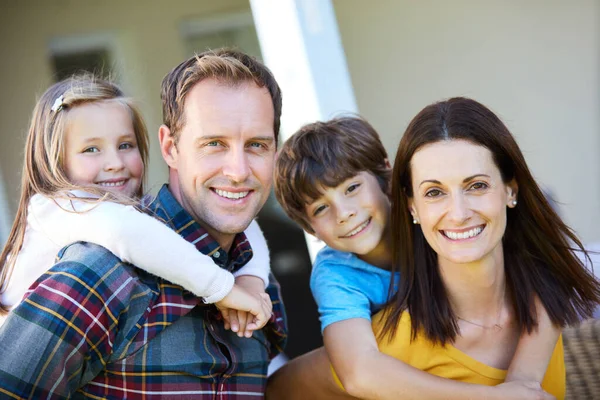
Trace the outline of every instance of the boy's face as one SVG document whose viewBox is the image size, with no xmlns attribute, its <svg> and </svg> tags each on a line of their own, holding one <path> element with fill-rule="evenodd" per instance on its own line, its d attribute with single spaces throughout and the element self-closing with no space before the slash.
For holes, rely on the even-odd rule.
<svg viewBox="0 0 600 400">
<path fill-rule="evenodd" d="M 390 215 L 390 204 L 388 196 L 384 194 L 375 176 L 364 170 L 336 187 L 321 187 L 322 196 L 313 202 L 308 204 L 305 209 L 308 222 L 314 231 L 316 236 L 330 247 L 341 251 L 354 253 L 368 262 L 369 255 L 378 251 L 381 246 L 385 247 L 382 240 L 387 228 Z"/>
</svg>

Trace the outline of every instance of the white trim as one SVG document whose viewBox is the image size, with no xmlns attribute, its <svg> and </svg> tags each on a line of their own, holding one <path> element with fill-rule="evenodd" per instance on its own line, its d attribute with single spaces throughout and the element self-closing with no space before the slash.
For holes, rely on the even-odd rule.
<svg viewBox="0 0 600 400">
<path fill-rule="evenodd" d="M 203 18 L 190 19 L 183 22 L 180 27 L 181 35 L 185 38 L 210 34 L 226 30 L 231 30 L 239 28 L 245 28 L 254 24 L 251 12 L 247 11 L 238 12 L 216 15 Z"/>
<path fill-rule="evenodd" d="M 6 194 L 4 179 L 0 180 L 0 247 L 4 247 L 10 231 L 11 224 L 9 220 L 11 213 L 10 213 L 8 200 Z M 2 172 L 0 170 L 0 177 L 2 176 Z"/>
<path fill-rule="evenodd" d="M 109 53 L 114 54 L 116 39 L 115 35 L 110 33 L 91 33 L 93 34 L 56 37 L 51 39 L 48 44 L 48 48 L 52 56 L 59 55 L 65 55 L 100 49 L 106 49 Z"/>
</svg>

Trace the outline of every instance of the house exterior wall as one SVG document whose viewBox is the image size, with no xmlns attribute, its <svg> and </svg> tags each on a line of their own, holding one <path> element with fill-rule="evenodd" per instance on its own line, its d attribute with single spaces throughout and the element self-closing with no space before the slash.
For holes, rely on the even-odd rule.
<svg viewBox="0 0 600 400">
<path fill-rule="evenodd" d="M 374 124 L 380 133 L 392 160 L 402 133 L 413 116 L 429 103 L 452 96 L 468 96 L 478 100 L 497 112 L 515 136 L 535 177 L 558 200 L 561 214 L 586 242 L 600 240 L 600 87 L 600 1 L 580 0 L 575 3 L 558 0 L 498 1 L 460 0 L 444 1 L 377 0 L 368 2 L 360 0 L 333 0 L 335 10 L 360 113 Z"/>
<path fill-rule="evenodd" d="M 126 93 L 137 100 L 147 124 L 151 141 L 148 185 L 152 190 L 167 180 L 167 170 L 160 154 L 157 137 L 158 127 L 162 120 L 160 101 L 160 83 L 164 75 L 187 56 L 185 44 L 182 35 L 182 26 L 186 20 L 225 13 L 250 12 L 249 3 L 245 0 L 224 0 L 214 1 L 180 0 L 173 2 L 158 0 L 130 1 L 108 0 L 97 2 L 84 2 L 73 0 L 32 0 L 27 2 L 7 1 L 2 3 L 0 15 L 0 86 L 3 90 L 0 111 L 0 175 L 6 194 L 7 204 L 3 204 L 11 224 L 16 209 L 19 193 L 24 141 L 32 110 L 39 95 L 54 82 L 53 71 L 50 60 L 50 49 L 57 41 L 90 37 L 92 42 L 99 37 L 114 42 L 112 47 L 115 63 L 111 67 Z"/>
</svg>

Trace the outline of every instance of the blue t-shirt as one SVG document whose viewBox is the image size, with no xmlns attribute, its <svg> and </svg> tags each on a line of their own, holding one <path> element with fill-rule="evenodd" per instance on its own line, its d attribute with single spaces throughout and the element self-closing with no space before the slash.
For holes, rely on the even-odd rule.
<svg viewBox="0 0 600 400">
<path fill-rule="evenodd" d="M 318 254 L 311 275 L 310 284 L 311 290 L 319 310 L 322 332 L 329 324 L 353 318 L 363 318 L 371 321 L 371 315 L 380 310 L 386 302 L 392 273 L 388 271 L 371 265 L 360 259 L 354 254 L 335 250 L 329 247 L 324 247 Z M 394 282 L 394 293 L 397 289 L 399 274 L 396 274 Z"/>
</svg>

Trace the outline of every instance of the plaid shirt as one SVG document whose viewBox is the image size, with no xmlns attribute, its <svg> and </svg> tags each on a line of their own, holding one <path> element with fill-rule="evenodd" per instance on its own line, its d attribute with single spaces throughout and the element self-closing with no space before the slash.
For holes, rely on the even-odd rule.
<svg viewBox="0 0 600 400">
<path fill-rule="evenodd" d="M 280 351 L 286 341 L 286 321 L 278 284 L 273 278 L 267 290 L 273 302 L 274 315 L 266 327 L 247 339 L 225 330 L 214 305 L 206 305 L 198 298 L 184 289 L 122 262 L 104 248 L 93 244 L 79 242 L 62 249 L 57 263 L 33 285 L 29 294 L 0 327 L 0 398 L 26 398 L 157 399 L 162 398 L 185 399 L 263 399 L 269 359 Z M 237 234 L 229 255 L 179 205 L 165 185 L 148 208 L 206 255 L 211 255 L 219 266 L 234 272 L 250 260 L 252 252 L 244 234 Z"/>
</svg>

